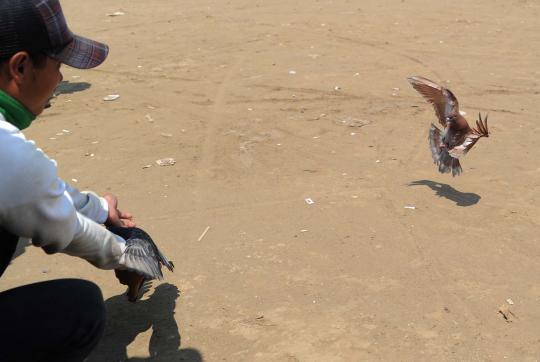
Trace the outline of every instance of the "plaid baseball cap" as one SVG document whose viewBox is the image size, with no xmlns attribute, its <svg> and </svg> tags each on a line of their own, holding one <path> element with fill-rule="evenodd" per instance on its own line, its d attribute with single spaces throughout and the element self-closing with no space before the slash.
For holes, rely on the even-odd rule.
<svg viewBox="0 0 540 362">
<path fill-rule="evenodd" d="M 73 34 L 68 27 L 58 0 L 0 0 L 0 60 L 5 60 L 20 51 L 26 51 L 30 53 L 44 53 L 50 57 L 70 66 L 81 69 L 87 69 L 95 67 L 102 63 L 107 57 L 109 49 L 107 45 Z"/>
</svg>

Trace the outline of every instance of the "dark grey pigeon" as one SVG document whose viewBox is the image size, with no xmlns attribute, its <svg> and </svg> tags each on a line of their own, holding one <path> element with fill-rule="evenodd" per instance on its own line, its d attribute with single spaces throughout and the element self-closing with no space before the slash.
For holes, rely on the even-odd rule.
<svg viewBox="0 0 540 362">
<path fill-rule="evenodd" d="M 144 276 L 146 280 L 159 279 L 160 281 L 163 277 L 161 269 L 161 265 L 163 265 L 172 272 L 174 268 L 174 264 L 165 257 L 160 251 L 149 235 L 142 229 L 135 227 L 108 227 L 108 230 L 120 236 L 126 240 L 126 248 L 120 262 L 128 269 L 136 272 Z"/>
<path fill-rule="evenodd" d="M 466 120 L 459 111 L 459 107 L 458 100 L 452 92 L 428 79 L 418 76 L 408 78 L 409 83 L 433 106 L 439 122 L 444 128 L 442 131 L 432 123 L 429 132 L 429 142 L 433 159 L 441 173 L 447 173 L 451 172 L 453 176 L 461 174 L 462 170 L 460 162 L 460 158 L 469 152 L 481 137 L 489 137 L 489 133 L 487 123 L 487 115 L 483 120 L 480 114 L 476 124 L 477 128 L 471 128 Z"/>
</svg>

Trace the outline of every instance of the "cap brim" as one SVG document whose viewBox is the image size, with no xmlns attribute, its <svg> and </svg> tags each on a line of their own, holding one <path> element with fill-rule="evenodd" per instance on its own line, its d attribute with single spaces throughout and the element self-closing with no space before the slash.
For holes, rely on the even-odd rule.
<svg viewBox="0 0 540 362">
<path fill-rule="evenodd" d="M 59 50 L 48 51 L 47 54 L 52 58 L 72 67 L 80 69 L 88 69 L 93 68 L 103 63 L 107 56 L 110 48 L 105 44 L 73 34 L 73 40 L 66 46 Z"/>
</svg>

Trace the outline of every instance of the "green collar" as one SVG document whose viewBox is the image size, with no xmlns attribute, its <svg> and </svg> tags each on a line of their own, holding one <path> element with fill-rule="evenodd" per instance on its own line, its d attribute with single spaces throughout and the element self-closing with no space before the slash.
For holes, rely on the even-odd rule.
<svg viewBox="0 0 540 362">
<path fill-rule="evenodd" d="M 0 90 L 0 113 L 5 117 L 6 121 L 10 123 L 14 126 L 21 130 L 27 128 L 36 117 L 36 116 L 29 111 L 26 107 L 6 93 Z"/>
</svg>

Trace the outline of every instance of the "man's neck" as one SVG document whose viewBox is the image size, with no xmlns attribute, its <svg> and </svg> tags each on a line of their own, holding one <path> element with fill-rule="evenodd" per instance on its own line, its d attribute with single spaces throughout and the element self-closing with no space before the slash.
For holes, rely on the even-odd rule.
<svg viewBox="0 0 540 362">
<path fill-rule="evenodd" d="M 6 120 L 20 130 L 27 128 L 36 117 L 20 102 L 4 90 L 0 89 L 0 111 Z"/>
</svg>

